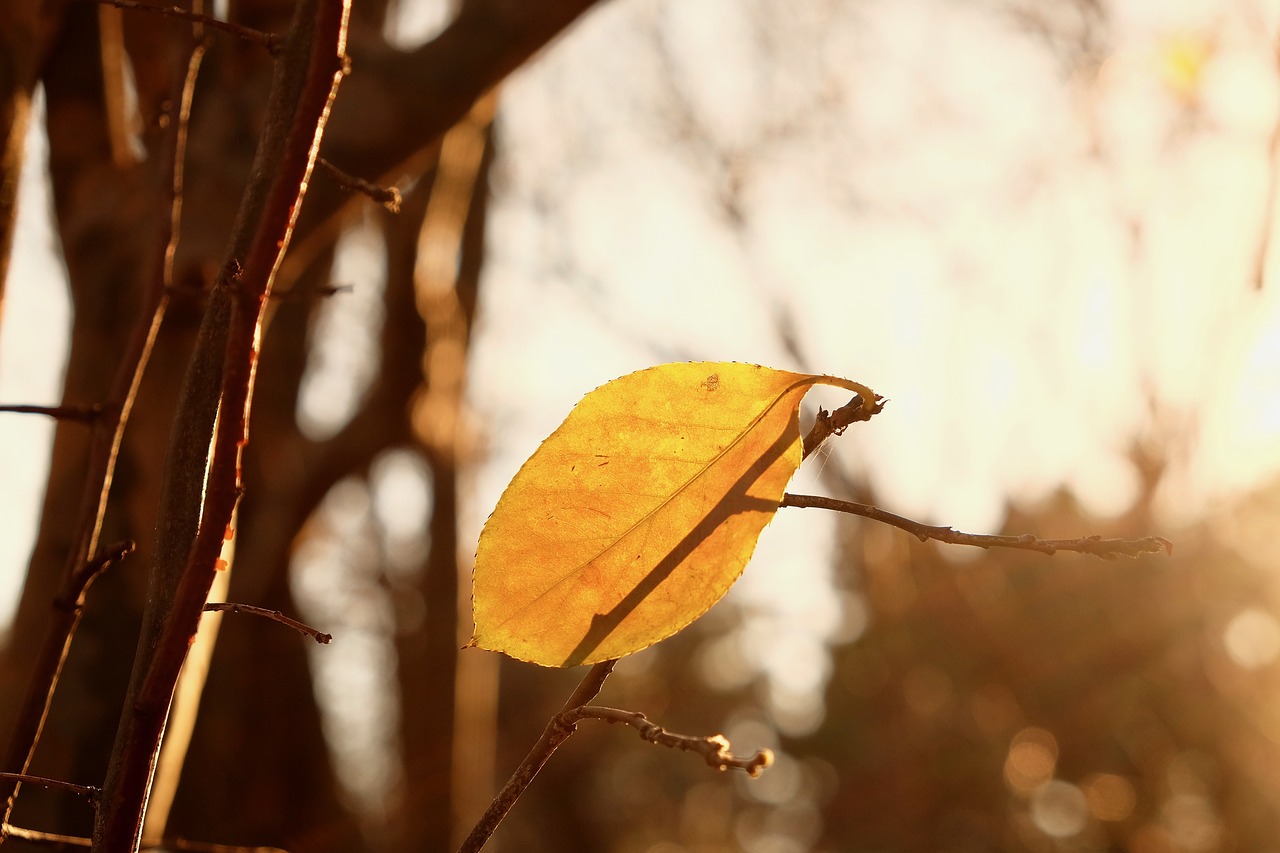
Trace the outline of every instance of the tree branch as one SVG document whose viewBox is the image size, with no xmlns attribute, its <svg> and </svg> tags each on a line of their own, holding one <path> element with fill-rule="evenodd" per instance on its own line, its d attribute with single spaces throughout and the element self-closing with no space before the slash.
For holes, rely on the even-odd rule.
<svg viewBox="0 0 1280 853">
<path fill-rule="evenodd" d="M 563 742 L 576 730 L 576 722 L 565 719 L 566 715 L 586 705 L 597 695 L 616 664 L 616 659 L 596 663 L 583 679 L 558 714 L 548 724 L 539 739 L 479 820 L 461 846 L 458 853 L 478 853 L 537 774 Z"/>
<path fill-rule="evenodd" d="M 345 71 L 345 45 L 349 0 L 300 0 L 273 78 L 266 123 L 223 266 L 216 279 L 185 382 L 166 464 L 167 473 L 156 548 L 139 647 L 124 713 L 116 738 L 94 834 L 94 849 L 108 853 L 136 850 L 153 766 L 176 681 L 204 608 L 224 534 L 240 494 L 240 456 L 246 440 L 263 310 L 280 260 L 287 249 L 332 101 Z"/>
<path fill-rule="evenodd" d="M 167 851 L 191 851 L 191 853 L 289 853 L 281 848 L 266 846 L 242 846 L 190 841 L 182 838 L 163 839 L 159 844 L 142 846 L 141 851 L 156 851 L 160 853 Z M 13 837 L 36 844 L 42 844 L 59 847 L 67 846 L 89 848 L 93 841 L 89 838 L 39 831 L 7 824 L 0 825 L 0 837 Z"/>
<path fill-rule="evenodd" d="M 878 508 L 874 506 L 820 496 L 785 494 L 780 505 L 784 507 L 821 508 L 860 516 L 899 528 L 912 534 L 922 541 L 933 540 L 949 544 L 966 545 L 983 548 L 1000 547 L 1033 551 L 1052 555 L 1059 551 L 1066 551 L 1090 554 L 1105 559 L 1114 559 L 1119 556 L 1134 557 L 1163 552 L 1172 555 L 1173 544 L 1163 537 L 1146 537 L 1135 539 L 1104 538 L 1095 535 L 1076 539 L 1039 539 L 1031 535 L 1000 535 L 963 533 L 946 526 L 928 525 Z"/>
<path fill-rule="evenodd" d="M 85 798 L 91 803 L 96 803 L 100 794 L 100 789 L 90 786 L 80 785 L 59 780 L 22 773 L 0 772 L 0 779 L 34 785 L 48 789 L 66 791 Z"/>
<path fill-rule="evenodd" d="M 730 768 L 742 769 L 752 777 L 756 777 L 773 763 L 773 753 L 767 749 L 757 750 L 753 756 L 746 758 L 735 756 L 730 750 L 730 742 L 722 735 L 704 737 L 683 735 L 669 732 L 648 720 L 643 713 L 600 706 L 584 705 L 561 714 L 560 719 L 564 725 L 571 726 L 583 719 L 596 719 L 612 724 L 617 723 L 632 727 L 638 731 L 642 739 L 657 745 L 698 753 L 705 759 L 709 766 L 723 771 Z"/>
<path fill-rule="evenodd" d="M 125 10 L 146 12 L 179 19 L 229 33 L 253 44 L 259 45 L 273 55 L 278 55 L 282 50 L 283 38 L 278 35 L 261 31 L 175 6 L 162 6 L 139 2 L 135 0 L 92 0 L 92 2 Z"/>
<path fill-rule="evenodd" d="M 56 420 L 60 420 L 81 422 L 90 424 L 102 417 L 105 408 L 99 404 L 87 406 L 75 406 L 69 405 L 49 406 L 22 404 L 2 404 L 0 408 L 0 413 L 33 414 L 48 416 Z"/>
<path fill-rule="evenodd" d="M 400 190 L 394 186 L 388 187 L 378 185 L 367 180 L 350 174 L 323 158 L 318 158 L 316 163 L 343 188 L 363 194 L 392 213 L 399 213 L 403 200 Z"/>
<path fill-rule="evenodd" d="M 280 611 L 249 605 L 225 602 L 205 603 L 204 612 L 221 612 L 242 613 L 261 616 L 280 623 L 314 639 L 317 643 L 328 644 L 332 641 L 333 637 L 299 621 L 285 615 Z"/>
</svg>

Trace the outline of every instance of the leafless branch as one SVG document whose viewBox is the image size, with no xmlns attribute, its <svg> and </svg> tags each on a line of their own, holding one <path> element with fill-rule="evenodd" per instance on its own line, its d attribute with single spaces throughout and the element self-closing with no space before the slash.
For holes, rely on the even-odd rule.
<svg viewBox="0 0 1280 853">
<path fill-rule="evenodd" d="M 35 785 L 46 789 L 66 791 L 85 798 L 91 803 L 96 803 L 101 790 L 91 786 L 81 785 L 44 777 L 22 773 L 0 772 L 0 778 L 9 781 Z"/>
<path fill-rule="evenodd" d="M 279 54 L 282 48 L 283 38 L 278 35 L 264 32 L 238 24 L 222 20 L 175 6 L 167 6 L 153 5 L 135 0 L 91 0 L 93 2 L 126 10 L 141 11 L 184 20 L 228 33 L 262 47 L 273 55 Z"/>
<path fill-rule="evenodd" d="M 164 839 L 157 844 L 140 846 L 140 851 L 190 851 L 194 853 L 289 853 L 281 848 L 266 846 L 241 846 L 189 841 L 181 838 Z M 45 832 L 7 824 L 0 825 L 0 837 L 12 837 L 33 843 L 61 847 L 67 846 L 88 848 L 92 846 L 92 840 L 88 838 Z"/>
<path fill-rule="evenodd" d="M 317 159 L 317 165 L 321 166 L 341 186 L 349 190 L 362 193 L 391 212 L 399 214 L 403 200 L 399 189 L 393 186 L 388 187 L 380 186 L 365 179 L 348 173 L 322 157 Z"/>
<path fill-rule="evenodd" d="M 564 720 L 565 715 L 586 705 L 597 695 L 616 664 L 616 659 L 598 663 L 587 673 L 561 710 L 548 724 L 537 742 L 492 802 L 460 847 L 458 853 L 479 853 L 509 811 L 554 752 L 576 729 L 576 722 Z"/>
<path fill-rule="evenodd" d="M 312 637 L 317 643 L 328 644 L 333 640 L 332 635 L 320 631 L 306 624 L 285 615 L 277 610 L 272 610 L 251 605 L 223 602 L 216 603 L 205 603 L 204 612 L 220 612 L 243 613 L 261 616 L 278 622 L 297 631 L 305 636 Z"/>
<path fill-rule="evenodd" d="M 648 720 L 643 713 L 600 706 L 586 705 L 560 714 L 563 725 L 570 726 L 583 719 L 595 719 L 629 726 L 637 730 L 643 740 L 662 746 L 699 753 L 710 766 L 720 770 L 732 768 L 742 769 L 752 777 L 756 777 L 773 763 L 773 753 L 767 749 L 757 750 L 753 756 L 747 758 L 736 756 L 730 751 L 731 744 L 724 736 L 719 734 L 707 737 L 683 735 L 669 732 Z"/>
<path fill-rule="evenodd" d="M 1146 537 L 1135 539 L 1104 538 L 1095 535 L 1076 539 L 1040 539 L 1028 534 L 1020 535 L 1000 535 L 964 533 L 945 526 L 928 525 L 869 505 L 820 496 L 785 494 L 780 505 L 785 507 L 820 508 L 861 516 L 905 530 L 923 541 L 933 540 L 949 544 L 966 545 L 984 548 L 999 547 L 1034 551 L 1051 555 L 1059 551 L 1065 551 L 1089 554 L 1105 559 L 1114 559 L 1120 556 L 1135 557 L 1163 552 L 1171 556 L 1173 547 L 1170 541 L 1162 537 Z"/>
<path fill-rule="evenodd" d="M 43 415 L 59 420 L 92 423 L 102 416 L 104 409 L 99 403 L 88 406 L 74 406 L 70 405 L 54 406 L 31 405 L 25 404 L 6 404 L 0 406 L 0 413 L 29 414 Z"/>
</svg>

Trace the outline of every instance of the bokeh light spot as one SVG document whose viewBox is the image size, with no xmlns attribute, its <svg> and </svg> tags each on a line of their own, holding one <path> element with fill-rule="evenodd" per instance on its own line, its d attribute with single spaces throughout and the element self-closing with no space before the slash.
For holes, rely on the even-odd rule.
<svg viewBox="0 0 1280 853">
<path fill-rule="evenodd" d="M 1038 788 L 1034 793 L 1031 804 L 1031 816 L 1035 826 L 1047 835 L 1057 838 L 1066 838 L 1079 834 L 1084 828 L 1090 815 L 1086 795 L 1076 786 L 1061 780 L 1053 780 Z"/>
<path fill-rule="evenodd" d="M 1044 729 L 1028 727 L 1017 733 L 1011 741 L 1004 768 L 1006 782 L 1016 793 L 1026 796 L 1032 793 L 1052 779 L 1058 755 L 1057 741 L 1052 734 Z"/>
<path fill-rule="evenodd" d="M 1113 774 L 1096 774 L 1088 778 L 1083 785 L 1083 791 L 1091 814 L 1099 820 L 1116 822 L 1125 820 L 1131 815 L 1136 804 L 1136 795 L 1134 787 L 1126 778 Z"/>
<path fill-rule="evenodd" d="M 1259 669 L 1272 663 L 1280 653 L 1280 625 L 1274 616 L 1258 608 L 1249 607 L 1242 610 L 1228 623 L 1223 635 L 1223 641 L 1228 654 L 1234 663 L 1246 669 L 1253 670 Z"/>
</svg>

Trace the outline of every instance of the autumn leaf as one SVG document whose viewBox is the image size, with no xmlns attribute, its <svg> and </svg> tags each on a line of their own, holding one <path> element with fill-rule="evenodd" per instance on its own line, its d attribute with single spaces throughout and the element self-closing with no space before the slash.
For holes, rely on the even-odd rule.
<svg viewBox="0 0 1280 853">
<path fill-rule="evenodd" d="M 469 644 L 548 666 L 570 666 L 615 658 L 638 651 L 679 631 L 715 604 L 740 575 L 802 458 L 797 409 L 808 388 L 819 383 L 850 389 L 872 404 L 875 395 L 862 385 L 836 377 L 800 374 L 735 363 L 676 363 L 657 366 L 621 377 L 587 394 L 514 476 L 485 526 L 477 547 L 473 595 L 475 631 Z"/>
</svg>

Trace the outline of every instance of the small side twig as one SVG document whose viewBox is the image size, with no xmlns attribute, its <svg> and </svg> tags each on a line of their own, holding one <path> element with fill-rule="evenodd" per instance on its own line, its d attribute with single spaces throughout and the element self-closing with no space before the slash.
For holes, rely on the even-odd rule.
<svg viewBox="0 0 1280 853">
<path fill-rule="evenodd" d="M 616 659 L 596 663 L 581 681 L 560 712 L 548 723 L 539 739 L 475 825 L 459 849 L 458 853 L 478 853 L 537 774 L 556 750 L 576 729 L 576 723 L 564 719 L 566 714 L 587 705 L 599 692 L 616 663 Z"/>
<path fill-rule="evenodd" d="M 44 415 L 55 419 L 90 424 L 102 416 L 104 410 L 102 404 L 95 404 L 88 406 L 75 406 L 71 405 L 49 406 L 22 404 L 5 404 L 0 406 L 0 413 L 29 414 Z"/>
<path fill-rule="evenodd" d="M 323 157 L 318 157 L 316 163 L 321 167 L 344 188 L 353 191 L 362 193 L 391 212 L 400 213 L 402 197 L 400 190 L 394 186 L 386 187 L 375 184 L 363 178 L 351 174 L 341 169 Z"/>
<path fill-rule="evenodd" d="M 354 285 L 348 284 L 322 286 L 294 287 L 284 290 L 273 290 L 270 298 L 277 301 L 291 300 L 309 298 L 327 298 L 332 296 L 354 292 Z"/>
<path fill-rule="evenodd" d="M 742 769 L 754 779 L 774 762 L 773 752 L 767 749 L 758 749 L 752 757 L 740 757 L 733 754 L 728 740 L 720 734 L 707 737 L 691 736 L 669 732 L 649 720 L 643 713 L 600 706 L 586 705 L 561 713 L 560 718 L 564 725 L 571 726 L 583 719 L 596 719 L 612 724 L 617 723 L 635 728 L 642 739 L 660 746 L 694 752 L 701 755 L 709 766 L 723 771 L 732 768 Z"/>
<path fill-rule="evenodd" d="M 283 42 L 283 37 L 178 7 L 153 5 L 132 0 L 91 0 L 93 2 L 126 10 L 142 11 L 180 19 L 232 34 L 253 44 L 259 45 L 274 56 L 280 52 Z"/>
<path fill-rule="evenodd" d="M 83 595 L 98 576 L 112 565 L 118 562 L 136 550 L 136 544 L 133 540 L 125 539 L 107 546 L 74 570 L 71 575 L 71 582 L 66 589 L 61 589 L 54 599 L 55 608 L 74 612 L 82 606 Z"/>
<path fill-rule="evenodd" d="M 1026 550 L 1052 555 L 1059 551 L 1065 551 L 1089 554 L 1105 559 L 1114 559 L 1120 556 L 1135 557 L 1163 552 L 1171 556 L 1174 547 L 1169 540 L 1162 537 L 1146 537 L 1134 539 L 1104 538 L 1096 535 L 1075 539 L 1039 539 L 1029 534 L 1011 535 L 970 534 L 945 526 L 928 525 L 881 509 L 874 506 L 820 496 L 788 494 L 784 495 L 780 505 L 785 507 L 820 508 L 861 516 L 896 527 L 914 535 L 921 541 L 933 540 L 949 544 L 965 545 L 983 548 L 999 547 Z"/>
<path fill-rule="evenodd" d="M 100 793 L 100 789 L 96 787 L 76 784 L 54 779 L 24 773 L 0 772 L 0 778 L 8 781 L 34 785 L 48 789 L 65 791 L 83 797 L 93 804 L 97 803 Z"/>
<path fill-rule="evenodd" d="M 182 838 L 164 839 L 158 844 L 140 846 L 139 851 L 191 851 L 195 853 L 289 853 L 282 848 L 263 846 L 242 846 L 190 841 Z M 53 833 L 7 824 L 0 825 L 0 837 L 12 837 L 33 843 L 61 847 L 67 846 L 88 848 L 92 846 L 91 838 Z"/>
<path fill-rule="evenodd" d="M 285 615 L 281 612 L 251 605 L 223 602 L 217 603 L 205 603 L 204 612 L 220 612 L 243 613 L 261 616 L 276 621 L 293 629 L 306 636 L 312 637 L 317 642 L 321 644 L 329 644 L 333 639 L 332 635 L 320 631 L 299 621 Z"/>
<path fill-rule="evenodd" d="M 832 435 L 839 436 L 853 423 L 867 421 L 883 410 L 886 399 L 877 395 L 873 406 L 865 406 L 862 396 L 856 396 L 849 403 L 831 412 L 819 409 L 814 424 L 804 438 L 802 448 L 802 457 L 806 458 Z"/>
</svg>

